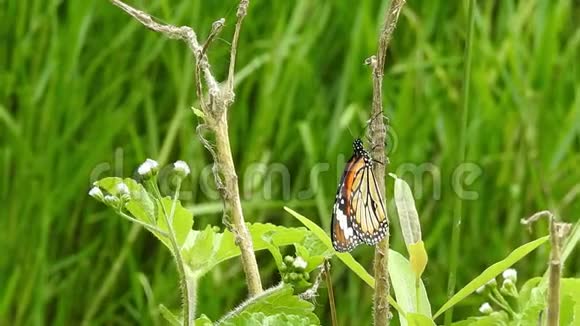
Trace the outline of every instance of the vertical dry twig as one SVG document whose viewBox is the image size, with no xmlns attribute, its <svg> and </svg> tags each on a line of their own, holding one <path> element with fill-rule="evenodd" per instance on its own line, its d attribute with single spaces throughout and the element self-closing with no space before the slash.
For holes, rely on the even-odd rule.
<svg viewBox="0 0 580 326">
<path fill-rule="evenodd" d="M 542 217 L 547 217 L 549 220 L 550 240 L 551 244 L 551 251 L 549 261 L 548 288 L 548 294 L 547 321 L 547 325 L 552 326 L 559 326 L 560 304 L 560 286 L 562 263 L 561 255 L 562 251 L 562 246 L 571 228 L 571 224 L 559 222 L 557 222 L 553 214 L 549 211 L 541 211 L 528 218 L 521 221 L 521 224 L 528 225 L 536 221 Z"/>
<path fill-rule="evenodd" d="M 374 164 L 374 171 L 383 199 L 386 199 L 385 192 L 385 171 L 388 163 L 385 151 L 386 126 L 383 119 L 382 90 L 382 85 L 387 49 L 395 29 L 400 12 L 406 0 L 392 0 L 387 10 L 381 33 L 380 32 L 377 54 L 371 57 L 366 62 L 372 67 L 373 91 L 373 98 L 370 127 L 369 132 L 373 148 L 372 157 L 375 161 L 384 162 L 384 167 L 379 164 Z M 374 266 L 375 275 L 374 312 L 374 325 L 388 325 L 389 321 L 389 305 L 388 301 L 389 289 L 388 267 L 389 233 L 388 231 L 385 238 L 376 246 Z"/>
<path fill-rule="evenodd" d="M 238 7 L 237 18 L 230 56 L 230 62 L 227 80 L 225 84 L 219 84 L 211 71 L 206 51 L 211 42 L 221 30 L 225 21 L 223 18 L 215 22 L 212 27 L 212 32 L 206 41 L 201 45 L 193 28 L 186 26 L 176 26 L 158 23 L 148 14 L 132 7 L 118 0 L 111 0 L 111 2 L 129 14 L 148 28 L 174 39 L 179 39 L 187 43 L 196 61 L 196 89 L 204 116 L 204 123 L 198 127 L 198 133 L 202 142 L 212 155 L 214 160 L 214 176 L 224 202 L 224 216 L 231 216 L 231 229 L 240 248 L 243 268 L 245 273 L 250 296 L 257 295 L 263 291 L 251 237 L 245 223 L 242 211 L 236 172 L 232 157 L 228 131 L 227 112 L 234 100 L 234 93 L 233 89 L 236 53 L 242 22 L 247 12 L 249 0 L 241 0 Z M 215 135 L 215 149 L 202 135 L 202 130 L 208 130 Z M 204 94 L 204 85 L 207 90 Z"/>
</svg>

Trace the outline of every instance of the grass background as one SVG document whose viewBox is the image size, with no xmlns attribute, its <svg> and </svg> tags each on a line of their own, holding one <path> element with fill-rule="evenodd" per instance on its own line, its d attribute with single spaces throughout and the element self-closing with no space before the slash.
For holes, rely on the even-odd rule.
<svg viewBox="0 0 580 326">
<path fill-rule="evenodd" d="M 117 217 L 85 195 L 95 177 L 133 175 L 137 165 L 149 156 L 164 163 L 184 158 L 191 166 L 193 173 L 184 199 L 195 215 L 195 229 L 221 222 L 221 204 L 213 190 L 204 188 L 212 182 L 207 172 L 210 157 L 195 137 L 196 120 L 189 108 L 195 104 L 193 61 L 185 45 L 150 32 L 106 1 L 25 0 L 0 2 L 0 249 L 0 323 L 13 325 L 70 324 L 112 325 L 163 324 L 156 307 L 160 302 L 173 309 L 179 308 L 176 272 L 169 253 L 150 236 Z M 281 207 L 288 205 L 328 229 L 333 198 L 343 162 L 350 155 L 353 136 L 362 135 L 371 102 L 370 70 L 362 63 L 373 52 L 386 1 L 252 1 L 242 32 L 238 63 L 239 75 L 236 102 L 230 113 L 231 140 L 242 189 L 246 220 L 298 225 Z M 551 209 L 568 222 L 579 219 L 580 172 L 580 50 L 580 5 L 574 0 L 477 1 L 466 159 L 480 167 L 483 174 L 467 187 L 478 194 L 478 199 L 465 201 L 457 285 L 461 287 L 485 267 L 508 254 L 515 247 L 546 232 L 541 226 L 531 233 L 519 226 L 519 219 L 541 209 Z M 386 112 L 391 121 L 390 170 L 396 172 L 411 164 L 431 163 L 442 173 L 439 183 L 427 174 L 417 184 L 410 175 L 403 174 L 414 189 L 430 261 L 424 279 L 435 309 L 446 300 L 451 222 L 455 197 L 451 184 L 459 143 L 464 46 L 467 30 L 467 2 L 407 1 L 388 54 L 384 88 Z M 145 0 L 133 2 L 167 23 L 192 25 L 203 39 L 214 20 L 224 16 L 229 23 L 208 52 L 218 76 L 224 76 L 237 1 L 194 1 Z M 221 266 L 204 278 L 200 286 L 198 310 L 215 320 L 247 296 L 240 264 L 236 261 Z M 370 324 L 372 290 L 336 262 L 333 273 L 340 324 Z M 521 279 L 544 272 L 548 248 L 542 248 L 516 266 Z M 264 285 L 274 285 L 279 279 L 269 253 L 258 253 Z M 472 296 L 456 309 L 456 318 L 474 313 L 482 299 Z M 372 264 L 372 247 L 362 247 L 353 254 L 370 271 Z M 392 206 L 392 247 L 405 251 Z M 324 324 L 329 323 L 325 290 L 315 302 Z M 263 178 L 250 177 L 258 162 L 266 164 L 272 173 Z M 579 274 L 580 262 L 576 255 L 566 266 L 566 275 Z M 281 166 L 290 174 L 288 187 L 281 187 Z M 327 163 L 318 175 L 310 176 L 313 168 Z M 440 197 L 432 193 L 440 183 Z"/>
</svg>

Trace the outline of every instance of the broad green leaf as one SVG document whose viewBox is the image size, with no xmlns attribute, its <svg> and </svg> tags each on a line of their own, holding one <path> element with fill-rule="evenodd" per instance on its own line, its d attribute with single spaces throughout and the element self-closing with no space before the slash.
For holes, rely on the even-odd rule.
<svg viewBox="0 0 580 326">
<path fill-rule="evenodd" d="M 130 213 L 137 219 L 147 223 L 155 225 L 156 224 L 155 217 L 156 219 L 155 205 L 153 199 L 141 184 L 130 178 L 126 178 L 124 179 L 116 177 L 108 177 L 95 182 L 95 186 L 97 186 L 109 193 L 116 196 L 118 195 L 118 190 L 117 185 L 123 182 L 126 184 L 130 191 L 131 199 L 126 206 Z"/>
<path fill-rule="evenodd" d="M 310 251 L 307 247 L 297 242 L 294 246 L 296 250 L 296 254 L 301 257 L 307 262 L 307 266 L 304 272 L 310 272 L 322 264 L 326 258 L 330 257 L 331 255 L 327 256 L 323 255 L 312 255 Z M 306 237 L 305 240 L 306 242 Z"/>
<path fill-rule="evenodd" d="M 194 230 L 190 232 L 182 250 L 182 254 L 185 262 L 191 269 L 194 277 L 200 277 L 216 265 L 228 259 L 236 257 L 240 255 L 240 248 L 236 246 L 233 234 L 227 230 L 223 232 L 216 232 L 213 227 L 208 226 L 205 230 L 201 231 Z M 254 223 L 256 224 L 247 224 L 248 229 L 252 237 L 255 251 L 267 249 L 270 246 L 282 246 L 291 245 L 297 243 L 302 243 L 309 231 L 302 228 L 290 228 L 268 224 Z M 268 241 L 264 240 L 266 234 Z"/>
<path fill-rule="evenodd" d="M 410 313 L 408 312 L 406 316 L 406 320 L 407 320 L 409 326 L 436 326 L 436 325 L 431 318 L 426 316 L 422 314 L 414 313 Z M 401 321 L 401 325 L 403 325 L 403 318 Z"/>
<path fill-rule="evenodd" d="M 407 314 L 412 313 L 418 313 L 431 318 L 431 308 L 423 282 L 420 281 L 418 292 L 416 286 L 416 279 L 408 260 L 400 254 L 394 251 L 389 251 L 389 274 L 391 282 L 397 301 L 400 306 Z M 404 317 L 400 317 L 401 325 L 407 325 L 407 321 Z M 417 300 L 417 293 L 419 296 L 419 300 Z M 419 306 L 417 310 L 417 305 Z"/>
<path fill-rule="evenodd" d="M 366 270 L 363 266 L 359 263 L 347 252 L 343 253 L 335 252 L 335 255 L 369 286 L 374 289 L 375 283 L 374 279 Z M 283 208 L 302 223 L 327 246 L 328 250 L 334 250 L 332 245 L 331 240 L 323 229 L 309 219 L 287 207 Z M 405 312 L 389 294 L 388 301 L 402 316 Z"/>
<path fill-rule="evenodd" d="M 517 315 L 515 319 L 516 325 L 517 323 L 524 324 L 532 324 L 536 323 L 540 315 L 546 304 L 545 293 L 538 288 L 541 281 L 541 277 L 537 277 L 529 280 L 522 286 L 519 292 L 518 302 L 520 309 L 520 314 Z"/>
<path fill-rule="evenodd" d="M 191 232 L 193 224 L 193 218 L 192 214 L 188 210 L 183 207 L 179 201 L 177 201 L 175 208 L 172 225 L 174 230 L 177 241 L 178 246 L 182 248 L 189 233 Z M 168 231 L 167 223 L 166 222 L 163 209 L 157 209 L 157 214 L 158 227 L 163 230 Z M 171 214 L 171 209 L 173 201 L 170 197 L 165 197 L 160 201 L 165 208 L 167 214 Z M 168 239 L 166 244 L 171 249 L 171 244 Z"/>
<path fill-rule="evenodd" d="M 214 324 L 206 315 L 202 314 L 200 317 L 195 320 L 195 326 L 213 326 Z"/>
<path fill-rule="evenodd" d="M 283 258 L 281 253 L 279 247 L 275 245 L 272 239 L 272 234 L 275 232 L 271 231 L 263 234 L 261 238 L 263 239 L 266 246 L 266 249 L 268 249 L 272 255 L 275 261 L 278 268 L 280 268 L 281 267 L 283 262 Z"/>
<path fill-rule="evenodd" d="M 458 292 L 444 304 L 434 316 L 433 318 L 436 318 L 448 309 L 472 293 L 478 288 L 482 286 L 514 264 L 548 240 L 550 236 L 546 236 L 525 244 L 515 249 L 504 259 L 490 266 Z"/>
<path fill-rule="evenodd" d="M 496 311 L 487 316 L 477 317 L 471 317 L 465 320 L 452 323 L 452 326 L 497 326 L 508 325 L 509 321 L 508 315 L 503 311 Z M 532 323 L 531 325 L 536 325 Z"/>
<path fill-rule="evenodd" d="M 415 203 L 412 192 L 408 184 L 404 180 L 399 178 L 393 174 L 389 174 L 395 179 L 394 188 L 394 197 L 400 224 L 405 243 L 409 248 L 409 245 L 417 243 L 422 240 L 421 229 L 419 218 L 415 205 Z"/>
<path fill-rule="evenodd" d="M 561 325 L 578 325 L 580 318 L 580 278 L 566 278 L 561 280 Z"/>
<path fill-rule="evenodd" d="M 575 309 L 578 305 L 573 297 L 569 295 L 562 295 L 560 302 L 560 325 L 568 325 L 573 326 L 575 317 Z M 576 323 L 578 320 L 576 318 Z"/>
<path fill-rule="evenodd" d="M 219 323 L 219 325 L 236 326 L 242 325 L 243 326 L 260 326 L 264 325 L 266 326 L 289 325 L 312 325 L 310 319 L 305 316 L 285 314 L 266 315 L 266 314 L 259 312 L 251 313 L 245 312 L 229 320 Z"/>
<path fill-rule="evenodd" d="M 159 310 L 161 314 L 170 325 L 175 326 L 180 326 L 182 325 L 182 321 L 166 307 L 162 304 L 159 305 Z"/>
<path fill-rule="evenodd" d="M 228 324 L 240 318 L 244 318 L 243 314 L 262 314 L 266 316 L 274 316 L 282 314 L 287 315 L 295 315 L 307 319 L 307 325 L 320 325 L 318 318 L 313 312 L 314 308 L 313 304 L 307 301 L 301 299 L 294 295 L 292 286 L 288 285 L 283 285 L 272 288 L 266 291 L 262 294 L 247 301 L 234 311 L 229 314 L 220 321 L 220 324 Z M 238 326 L 239 323 L 232 323 Z"/>
<path fill-rule="evenodd" d="M 527 325 L 536 323 L 547 306 L 547 288 L 541 281 L 542 277 L 538 277 L 529 280 L 522 286 L 518 300 L 522 312 L 516 318 L 515 325 Z M 561 325 L 575 325 L 574 321 L 580 320 L 580 279 L 569 278 L 561 279 L 560 294 L 560 317 Z"/>
<path fill-rule="evenodd" d="M 531 293 L 531 290 L 539 285 L 542 278 L 540 277 L 530 278 L 520 289 L 519 292 L 518 300 L 520 307 L 524 307 L 527 302 L 529 301 Z"/>
</svg>

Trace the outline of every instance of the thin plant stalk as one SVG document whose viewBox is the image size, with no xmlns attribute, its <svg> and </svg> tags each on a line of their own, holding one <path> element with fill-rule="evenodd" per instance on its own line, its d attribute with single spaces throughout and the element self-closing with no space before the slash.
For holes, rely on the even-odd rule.
<svg viewBox="0 0 580 326">
<path fill-rule="evenodd" d="M 464 65 L 463 105 L 461 115 L 460 136 L 459 134 L 460 143 L 458 151 L 458 164 L 462 164 L 465 160 L 467 143 L 467 131 L 469 108 L 470 80 L 472 61 L 472 52 L 474 25 L 475 0 L 469 0 L 469 15 L 468 22 L 469 26 L 464 55 Z M 461 235 L 461 223 L 463 211 L 463 204 L 460 192 L 456 198 L 453 213 L 452 231 L 450 253 L 450 258 L 448 282 L 447 293 L 449 299 L 454 295 L 456 285 Z M 453 307 L 446 311 L 444 320 L 446 325 L 450 325 L 453 317 Z"/>
<path fill-rule="evenodd" d="M 332 325 L 334 326 L 338 325 L 337 321 L 336 308 L 335 300 L 334 296 L 332 283 L 329 265 L 331 264 L 327 261 L 326 260 L 323 264 L 324 268 L 324 274 L 328 292 L 330 309 L 331 313 L 331 317 Z"/>
<path fill-rule="evenodd" d="M 384 164 L 375 164 L 373 169 L 382 198 L 386 200 L 385 183 L 385 173 L 388 161 L 385 152 L 386 126 L 383 118 L 384 114 L 382 102 L 382 86 L 387 49 L 391 39 L 397 23 L 399 15 L 406 0 L 392 0 L 387 10 L 380 35 L 379 36 L 377 54 L 367 59 L 366 63 L 370 65 L 372 69 L 373 91 L 373 98 L 369 134 L 372 144 L 373 149 L 371 155 L 374 160 Z M 374 325 L 389 325 L 389 304 L 388 299 L 390 286 L 388 272 L 389 232 L 387 232 L 385 238 L 377 244 L 375 251 L 374 270 L 376 283 L 373 301 L 373 311 Z"/>
<path fill-rule="evenodd" d="M 186 267 L 182 257 L 180 249 L 173 226 L 173 217 L 177 200 L 178 200 L 181 183 L 181 178 L 177 185 L 173 200 L 172 202 L 171 215 L 168 214 L 162 201 L 159 190 L 155 184 L 157 198 L 159 203 L 162 208 L 163 216 L 167 225 L 170 240 L 174 257 L 177 265 L 177 269 L 179 273 L 182 290 L 183 318 L 183 325 L 186 326 L 194 325 L 195 313 L 195 302 L 190 302 L 190 299 L 195 298 L 195 285 L 192 278 L 187 276 Z"/>
</svg>

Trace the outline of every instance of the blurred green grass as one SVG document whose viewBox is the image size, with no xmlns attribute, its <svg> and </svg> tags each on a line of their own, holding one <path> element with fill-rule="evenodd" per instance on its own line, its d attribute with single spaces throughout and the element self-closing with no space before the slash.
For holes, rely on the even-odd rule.
<svg viewBox="0 0 580 326">
<path fill-rule="evenodd" d="M 115 175 L 131 176 L 138 164 L 148 156 L 166 162 L 185 158 L 194 171 L 185 201 L 196 214 L 196 227 L 221 223 L 220 201 L 201 186 L 213 182 L 206 172 L 210 157 L 195 137 L 195 119 L 189 108 L 195 104 L 192 58 L 184 45 L 150 32 L 106 1 L 4 1 L 0 5 L 0 159 L 0 249 L 0 323 L 13 325 L 76 324 L 86 319 L 89 306 L 96 311 L 88 324 L 122 325 L 163 323 L 155 307 L 160 303 L 178 309 L 177 277 L 169 253 L 144 232 L 130 234 L 131 227 L 86 196 L 92 177 Z M 346 2 L 286 1 L 254 1 L 243 27 L 238 58 L 239 84 L 230 117 L 230 134 L 242 190 L 246 220 L 297 225 L 281 208 L 284 204 L 312 218 L 327 230 L 337 181 L 345 158 L 350 154 L 352 138 L 363 133 L 371 100 L 370 71 L 362 63 L 375 49 L 377 33 L 386 3 L 366 0 L 356 5 Z M 467 188 L 477 192 L 478 200 L 465 201 L 458 281 L 459 287 L 523 242 L 545 233 L 539 228 L 530 234 L 519 225 L 520 218 L 548 208 L 567 220 L 578 220 L 580 125 L 580 52 L 579 5 L 573 0 L 477 1 L 466 160 L 481 167 L 482 175 Z M 429 175 L 421 178 L 421 188 L 403 173 L 415 191 L 430 261 L 424 279 L 434 307 L 444 303 L 453 203 L 452 177 L 459 140 L 463 55 L 467 26 L 467 2 L 407 1 L 389 52 L 385 80 L 385 102 L 396 147 L 389 153 L 392 173 L 409 164 L 432 163 L 441 173 L 441 196 L 432 196 L 437 183 Z M 163 21 L 194 26 L 200 37 L 206 36 L 213 21 L 223 16 L 229 22 L 209 52 L 217 76 L 224 76 L 237 1 L 140 1 L 133 2 Z M 198 310 L 215 320 L 247 295 L 238 262 L 217 269 L 201 281 Z M 371 323 L 371 290 L 336 262 L 333 273 L 340 324 Z M 286 167 L 290 177 L 289 189 L 282 189 L 279 173 L 265 179 L 247 180 L 244 174 L 258 162 Z M 545 247 L 516 266 L 523 278 L 539 274 L 545 269 L 547 253 Z M 278 281 L 271 258 L 262 252 L 258 256 L 266 286 Z M 404 250 L 395 215 L 391 208 L 393 248 Z M 329 321 L 324 288 L 317 300 L 317 310 L 326 325 Z M 357 249 L 357 259 L 371 270 L 372 248 Z M 456 317 L 475 312 L 474 298 L 456 308 Z M 96 306 L 95 298 L 111 273 L 113 282 Z M 566 273 L 579 274 L 580 260 L 571 259 Z M 127 254 L 118 269 L 111 269 L 123 249 Z M 310 172 L 325 163 L 319 175 Z M 272 192 L 263 192 L 271 182 Z"/>
</svg>

